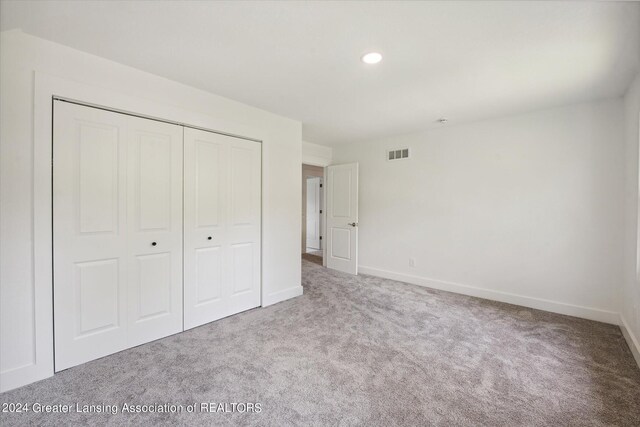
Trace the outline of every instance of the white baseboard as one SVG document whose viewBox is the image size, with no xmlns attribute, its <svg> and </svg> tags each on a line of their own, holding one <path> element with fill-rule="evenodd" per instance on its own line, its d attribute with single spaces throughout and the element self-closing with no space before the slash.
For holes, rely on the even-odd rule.
<svg viewBox="0 0 640 427">
<path fill-rule="evenodd" d="M 633 333 L 631 329 L 625 319 L 621 313 L 620 318 L 619 325 L 623 335 L 639 367 L 640 367 L 640 343 Z"/>
<path fill-rule="evenodd" d="M 263 296 L 262 305 L 264 307 L 299 296 L 303 295 L 303 287 L 299 285 L 287 289 L 270 294 Z"/>
<path fill-rule="evenodd" d="M 0 393 L 15 389 L 52 376 L 54 376 L 53 369 L 50 370 L 45 367 L 34 364 L 31 364 L 26 366 L 20 367 L 0 373 Z"/>
<path fill-rule="evenodd" d="M 593 308 L 574 305 L 543 299 L 487 289 L 466 285 L 399 273 L 365 266 L 359 266 L 359 273 L 375 276 L 440 290 L 507 303 L 550 312 L 618 325 L 620 321 L 620 313 Z"/>
</svg>

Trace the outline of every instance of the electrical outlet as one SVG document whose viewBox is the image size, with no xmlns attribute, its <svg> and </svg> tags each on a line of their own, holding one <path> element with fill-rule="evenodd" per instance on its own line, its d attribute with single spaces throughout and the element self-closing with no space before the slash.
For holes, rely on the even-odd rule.
<svg viewBox="0 0 640 427">
<path fill-rule="evenodd" d="M 411 267 L 415 267 L 415 259 L 413 258 L 409 258 L 409 266 Z"/>
</svg>

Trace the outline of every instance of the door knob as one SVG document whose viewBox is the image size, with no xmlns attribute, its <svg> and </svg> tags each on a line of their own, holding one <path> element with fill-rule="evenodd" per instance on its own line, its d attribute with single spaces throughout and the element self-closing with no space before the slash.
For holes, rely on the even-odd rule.
<svg viewBox="0 0 640 427">
<path fill-rule="evenodd" d="M 157 241 L 156 243 L 155 241 L 151 243 L 152 246 L 156 246 L 157 245 Z"/>
<path fill-rule="evenodd" d="M 349 223 L 347 224 L 353 227 L 355 227 L 359 224 L 355 222 L 352 223 Z"/>
<path fill-rule="evenodd" d="M 207 239 L 208 240 L 212 240 L 212 236 L 208 236 Z"/>
</svg>

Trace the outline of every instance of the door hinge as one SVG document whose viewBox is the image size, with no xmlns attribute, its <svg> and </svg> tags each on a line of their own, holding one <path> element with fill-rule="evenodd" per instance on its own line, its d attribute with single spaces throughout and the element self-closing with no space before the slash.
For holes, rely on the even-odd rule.
<svg viewBox="0 0 640 427">
<path fill-rule="evenodd" d="M 322 236 L 320 236 L 319 239 L 322 240 Z"/>
<path fill-rule="evenodd" d="M 323 186 L 323 184 L 319 184 L 320 188 L 324 187 Z"/>
<path fill-rule="evenodd" d="M 323 211 L 321 210 L 319 212 L 321 215 Z"/>
</svg>

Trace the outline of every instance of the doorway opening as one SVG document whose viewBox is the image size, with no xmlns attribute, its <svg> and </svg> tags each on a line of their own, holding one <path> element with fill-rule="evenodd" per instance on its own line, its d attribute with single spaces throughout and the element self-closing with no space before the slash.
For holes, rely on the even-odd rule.
<svg viewBox="0 0 640 427">
<path fill-rule="evenodd" d="M 302 233 L 301 252 L 303 258 L 321 265 L 323 264 L 324 242 L 323 243 L 324 225 L 324 168 L 317 166 L 302 164 Z"/>
</svg>

